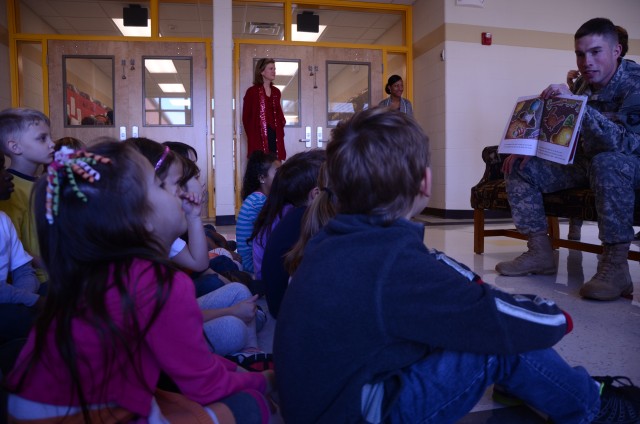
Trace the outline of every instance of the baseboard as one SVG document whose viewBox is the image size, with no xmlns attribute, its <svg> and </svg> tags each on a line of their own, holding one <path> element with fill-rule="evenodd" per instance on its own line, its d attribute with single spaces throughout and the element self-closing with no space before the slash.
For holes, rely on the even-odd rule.
<svg viewBox="0 0 640 424">
<path fill-rule="evenodd" d="M 236 222 L 235 215 L 217 215 L 215 218 L 215 225 L 220 226 L 225 226 L 236 225 Z"/>
<path fill-rule="evenodd" d="M 473 210 L 453 210 L 441 209 L 428 207 L 423 210 L 421 214 L 434 216 L 445 219 L 473 219 Z M 511 214 L 507 211 L 491 210 L 485 210 L 485 219 L 500 219 L 511 218 Z"/>
</svg>

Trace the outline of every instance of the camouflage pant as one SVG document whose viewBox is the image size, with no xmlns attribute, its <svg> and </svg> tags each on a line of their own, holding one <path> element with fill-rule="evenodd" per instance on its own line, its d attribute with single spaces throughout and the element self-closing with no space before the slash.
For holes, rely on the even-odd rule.
<svg viewBox="0 0 640 424">
<path fill-rule="evenodd" d="M 547 226 L 543 203 L 542 194 L 575 187 L 591 187 L 594 192 L 598 217 L 599 237 L 603 243 L 618 243 L 629 242 L 634 239 L 633 221 L 635 190 L 640 188 L 640 157 L 611 152 L 605 152 L 595 156 L 590 160 L 584 157 L 577 157 L 573 165 L 561 165 L 534 157 L 520 170 L 520 161 L 515 163 L 512 173 L 506 177 L 506 187 L 514 221 L 518 230 L 524 234 L 547 231 Z"/>
</svg>

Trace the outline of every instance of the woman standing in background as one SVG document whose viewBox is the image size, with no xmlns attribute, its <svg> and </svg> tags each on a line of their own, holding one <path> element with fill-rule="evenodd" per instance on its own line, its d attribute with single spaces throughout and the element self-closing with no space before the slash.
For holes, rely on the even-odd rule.
<svg viewBox="0 0 640 424">
<path fill-rule="evenodd" d="M 247 158 L 256 150 L 261 150 L 266 153 L 273 153 L 281 161 L 286 160 L 286 152 L 284 144 L 284 127 L 286 123 L 281 105 L 281 91 L 272 84 L 276 76 L 275 61 L 271 58 L 262 58 L 255 65 L 253 85 L 247 89 L 243 101 L 243 123 L 248 143 Z"/>
<path fill-rule="evenodd" d="M 379 106 L 386 107 L 395 110 L 399 110 L 413 117 L 412 105 L 410 101 L 402 97 L 404 87 L 402 78 L 398 75 L 391 75 L 385 87 L 385 92 L 390 96 L 379 103 Z"/>
</svg>

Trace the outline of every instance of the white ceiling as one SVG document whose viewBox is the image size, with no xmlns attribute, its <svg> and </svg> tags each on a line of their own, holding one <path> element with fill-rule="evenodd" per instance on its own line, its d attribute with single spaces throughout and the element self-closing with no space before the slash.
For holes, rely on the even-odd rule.
<svg viewBox="0 0 640 424">
<path fill-rule="evenodd" d="M 20 0 L 21 16 L 25 19 L 31 14 L 38 16 L 57 33 L 62 34 L 117 36 L 121 34 L 110 18 L 122 18 L 122 9 L 132 4 L 140 4 L 147 7 L 149 3 L 144 1 L 98 0 Z M 371 10 L 365 12 L 337 11 L 322 7 L 306 8 L 294 10 L 292 20 L 295 24 L 295 15 L 304 10 L 311 10 L 320 16 L 320 24 L 328 26 L 319 41 L 352 43 L 375 44 L 379 38 L 386 34 L 400 22 L 400 15 L 391 12 Z M 160 34 L 165 37 L 212 37 L 212 0 L 195 0 L 190 3 L 160 3 Z M 233 3 L 233 38 L 281 39 L 283 35 L 283 19 L 281 7 L 267 3 L 244 3 L 240 1 Z M 415 0 L 365 0 L 372 3 L 412 5 Z M 256 22 L 261 28 L 261 32 L 275 35 L 250 34 L 250 26 L 256 27 Z M 30 29 L 26 27 L 23 32 L 41 32 L 40 28 Z"/>
</svg>

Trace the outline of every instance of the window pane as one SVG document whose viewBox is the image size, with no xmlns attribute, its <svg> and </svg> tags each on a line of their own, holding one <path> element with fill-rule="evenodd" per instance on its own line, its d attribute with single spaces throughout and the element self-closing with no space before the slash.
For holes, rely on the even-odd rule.
<svg viewBox="0 0 640 424">
<path fill-rule="evenodd" d="M 284 9 L 282 3 L 259 3 L 238 1 L 234 1 L 232 8 L 232 27 L 234 39 L 251 39 L 274 40 L 284 40 Z"/>
<path fill-rule="evenodd" d="M 349 118 L 357 112 L 369 108 L 371 102 L 370 97 L 370 64 L 364 64 L 361 62 L 327 62 L 327 103 L 328 107 L 327 122 L 327 127 L 335 127 L 339 121 Z"/>
<path fill-rule="evenodd" d="M 145 70 L 143 83 L 145 96 L 144 106 L 145 126 L 192 126 L 191 106 L 192 92 L 192 58 L 150 57 L 143 57 L 143 65 Z"/>
<path fill-rule="evenodd" d="M 213 38 L 213 13 L 212 0 L 174 1 L 176 2 L 163 0 L 159 4 L 159 31 L 162 37 L 186 37 L 199 38 L 204 37 L 209 38 Z"/>
<path fill-rule="evenodd" d="M 276 60 L 276 77 L 274 84 L 282 91 L 282 107 L 286 122 L 286 126 L 291 126 L 295 127 L 300 126 L 300 72 L 300 60 Z"/>
<path fill-rule="evenodd" d="M 145 9 L 150 18 L 149 8 L 150 0 L 136 0 L 123 2 L 106 0 L 100 1 L 84 1 L 50 0 L 43 2 L 39 0 L 19 0 L 18 5 L 20 20 L 19 32 L 41 34 L 68 34 L 114 36 L 150 36 L 150 26 L 148 18 L 146 26 L 123 26 L 124 8 L 128 8 L 132 5 Z M 129 31 L 141 31 L 145 33 L 129 33 Z"/>
<path fill-rule="evenodd" d="M 101 125 L 113 126 L 114 118 L 114 57 L 86 56 L 63 56 L 63 75 L 65 118 L 65 126 L 73 126 L 77 125 L 88 126 L 96 126 Z"/>
</svg>

